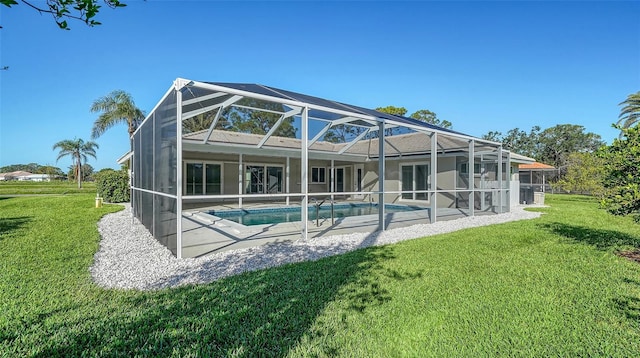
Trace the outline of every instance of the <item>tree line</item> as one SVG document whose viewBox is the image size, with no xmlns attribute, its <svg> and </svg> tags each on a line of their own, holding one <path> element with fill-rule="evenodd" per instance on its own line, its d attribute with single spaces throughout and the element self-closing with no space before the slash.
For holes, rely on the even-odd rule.
<svg viewBox="0 0 640 358">
<path fill-rule="evenodd" d="M 622 108 L 617 123 L 613 126 L 619 129 L 621 134 L 610 146 L 606 146 L 598 134 L 586 132 L 584 126 L 571 124 L 561 124 L 542 130 L 538 125 L 527 131 L 515 128 L 505 133 L 490 131 L 483 135 L 483 139 L 500 142 L 505 149 L 533 158 L 541 162 L 552 165 L 560 170 L 561 175 L 554 184 L 565 190 L 587 192 L 601 196 L 604 207 L 614 214 L 634 214 L 640 221 L 640 138 L 638 132 L 640 121 L 640 92 L 630 95 L 620 104 Z M 227 108 L 220 117 L 216 128 L 256 134 L 266 134 L 282 116 L 275 112 L 284 112 L 281 105 L 253 99 L 243 99 L 240 106 Z M 144 118 L 144 112 L 136 107 L 132 97 L 124 91 L 118 90 L 93 102 L 90 111 L 100 113 L 92 128 L 92 139 L 97 138 L 108 129 L 119 123 L 126 123 L 130 138 Z M 80 140 L 64 140 L 53 146 L 61 151 L 57 159 L 68 155 L 73 158 L 76 176 L 80 186 L 82 178 L 82 166 L 89 156 L 95 157 L 96 143 Z M 184 120 L 183 129 L 185 133 L 209 129 L 217 112 L 213 111 Z M 451 128 L 453 123 L 438 118 L 434 112 L 424 109 L 412 113 L 411 118 L 446 128 Z M 336 126 L 325 134 L 324 141 L 343 141 L 355 133 L 348 133 L 347 126 Z M 296 130 L 292 118 L 288 118 L 275 131 L 275 136 L 296 137 Z M 404 107 L 387 106 L 375 108 L 381 112 L 402 116 L 408 112 Z M 245 107 L 261 108 L 267 111 L 250 110 Z M 390 130 L 389 135 L 395 134 Z"/>
<path fill-rule="evenodd" d="M 27 164 L 16 164 L 0 167 L 0 173 L 7 173 L 19 171 L 28 172 L 34 174 L 46 174 L 55 179 L 55 178 L 62 179 L 66 177 L 69 180 L 76 181 L 77 169 L 74 165 L 69 166 L 66 174 L 61 168 L 49 165 L 42 165 L 35 163 L 29 163 Z M 82 164 L 82 180 L 84 181 L 92 179 L 94 172 L 94 168 L 89 164 Z"/>
</svg>

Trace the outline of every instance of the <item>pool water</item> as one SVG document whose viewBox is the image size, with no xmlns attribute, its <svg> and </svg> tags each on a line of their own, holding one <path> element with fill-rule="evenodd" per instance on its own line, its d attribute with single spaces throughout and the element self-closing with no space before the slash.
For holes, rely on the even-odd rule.
<svg viewBox="0 0 640 358">
<path fill-rule="evenodd" d="M 209 214 L 228 220 L 236 222 L 247 226 L 256 225 L 272 224 L 288 222 L 299 222 L 301 217 L 300 207 L 290 207 L 288 208 L 248 209 L 234 210 L 217 210 L 209 211 Z M 342 218 L 350 216 L 371 215 L 378 214 L 378 204 L 336 204 L 334 207 L 334 219 Z M 385 212 L 390 213 L 423 210 L 428 209 L 423 207 L 400 205 L 393 205 L 385 204 Z M 318 215 L 320 220 L 331 219 L 331 207 L 328 203 L 321 206 Z M 308 213 L 308 220 L 316 220 L 316 211 L 315 206 L 309 206 Z"/>
</svg>

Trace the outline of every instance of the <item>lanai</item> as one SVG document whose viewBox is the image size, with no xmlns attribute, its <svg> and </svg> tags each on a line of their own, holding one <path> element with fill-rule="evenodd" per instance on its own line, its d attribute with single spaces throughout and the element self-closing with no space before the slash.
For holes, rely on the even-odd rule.
<svg viewBox="0 0 640 358">
<path fill-rule="evenodd" d="M 251 202 L 278 202 L 299 207 L 301 218 L 308 218 L 310 198 L 355 198 L 377 204 L 400 202 L 419 203 L 429 209 L 429 221 L 434 223 L 446 209 L 457 208 L 464 216 L 509 211 L 509 154 L 498 144 L 408 118 L 391 115 L 360 107 L 260 85 L 201 82 L 177 79 L 135 133 L 133 138 L 132 205 L 134 214 L 158 240 L 179 257 L 183 256 L 183 238 L 190 234 L 183 229 L 184 218 L 198 208 L 231 202 L 241 208 Z M 278 191 L 247 192 L 247 164 L 253 158 L 270 158 L 281 162 L 282 171 Z M 204 182 L 202 192 L 189 191 L 186 184 L 189 160 L 220 161 L 219 172 L 235 172 L 236 183 Z M 233 114 L 250 118 L 255 113 L 267 113 L 278 117 L 262 136 L 243 133 L 233 128 L 220 129 L 222 123 L 229 120 Z M 340 166 L 355 178 L 359 167 L 368 178 L 367 184 L 338 192 L 335 178 Z M 201 131 L 187 133 L 182 124 L 204 114 L 213 120 Z M 276 136 L 278 130 L 287 120 L 296 127 L 295 137 Z M 386 229 L 385 205 L 377 205 L 377 229 Z M 326 140 L 328 134 L 347 128 L 350 135 L 331 142 Z M 309 220 L 300 220 L 300 237 L 309 237 Z M 326 163 L 324 187 L 313 182 L 321 174 L 323 165 L 312 163 Z M 211 177 L 224 176 L 215 173 L 216 167 L 212 164 Z M 224 186 L 238 188 L 234 193 Z"/>
</svg>

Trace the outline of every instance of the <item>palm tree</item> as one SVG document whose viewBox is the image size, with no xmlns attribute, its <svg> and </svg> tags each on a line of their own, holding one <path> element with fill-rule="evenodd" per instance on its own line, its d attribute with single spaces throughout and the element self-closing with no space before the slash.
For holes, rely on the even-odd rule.
<svg viewBox="0 0 640 358">
<path fill-rule="evenodd" d="M 94 101 L 91 107 L 91 112 L 102 112 L 94 123 L 92 131 L 92 139 L 96 139 L 108 129 L 117 124 L 125 122 L 128 126 L 129 137 L 131 138 L 137 127 L 144 118 L 144 112 L 136 106 L 131 95 L 125 91 L 119 90 L 115 90 L 109 94 Z"/>
<path fill-rule="evenodd" d="M 56 161 L 66 156 L 71 156 L 75 168 L 75 172 L 78 182 L 78 188 L 81 188 L 82 174 L 82 162 L 87 162 L 87 155 L 96 158 L 96 152 L 95 150 L 99 148 L 98 144 L 92 141 L 85 142 L 81 139 L 75 139 L 73 140 L 63 140 L 53 145 L 53 150 L 59 149 L 60 151 Z"/>
<path fill-rule="evenodd" d="M 625 105 L 621 110 L 617 124 L 619 126 L 622 128 L 628 128 L 632 127 L 640 122 L 640 91 L 636 93 L 628 95 L 627 99 L 618 105 Z"/>
</svg>

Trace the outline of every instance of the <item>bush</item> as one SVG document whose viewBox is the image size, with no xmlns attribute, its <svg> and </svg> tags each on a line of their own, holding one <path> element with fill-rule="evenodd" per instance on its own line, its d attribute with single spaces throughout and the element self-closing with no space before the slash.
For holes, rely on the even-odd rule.
<svg viewBox="0 0 640 358">
<path fill-rule="evenodd" d="M 130 201 L 130 192 L 128 172 L 121 170 L 117 171 L 112 169 L 104 169 L 95 174 L 97 190 L 100 196 L 102 196 L 105 202 L 115 203 L 126 202 Z"/>
<path fill-rule="evenodd" d="M 623 128 L 618 126 L 614 126 L 622 131 L 622 137 L 614 140 L 611 146 L 602 148 L 599 154 L 603 159 L 604 167 L 604 186 L 608 191 L 601 204 L 605 208 L 611 213 L 615 215 L 633 215 L 636 222 L 640 223 L 640 160 L 640 127 Z"/>
</svg>

